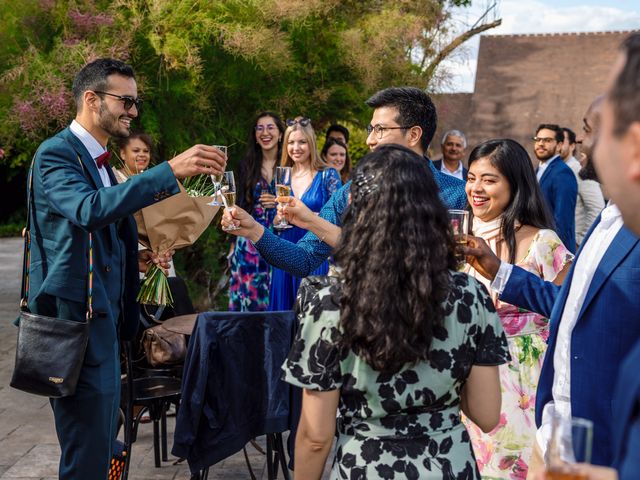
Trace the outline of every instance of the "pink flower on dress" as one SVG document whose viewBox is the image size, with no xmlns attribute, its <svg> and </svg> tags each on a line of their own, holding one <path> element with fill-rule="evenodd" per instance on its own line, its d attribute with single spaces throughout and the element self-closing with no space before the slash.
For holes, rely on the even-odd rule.
<svg viewBox="0 0 640 480">
<path fill-rule="evenodd" d="M 536 314 L 523 312 L 521 313 L 517 313 L 505 315 L 501 315 L 501 319 L 505 331 L 508 336 L 514 336 L 521 332 L 532 318 L 532 316 Z"/>
<path fill-rule="evenodd" d="M 518 460 L 518 456 L 516 455 L 509 455 L 500 459 L 499 464 L 499 469 L 504 470 L 510 470 L 513 465 L 515 465 L 516 461 Z"/>
<path fill-rule="evenodd" d="M 528 470 L 528 466 L 526 462 L 525 462 L 520 456 L 513 466 L 511 475 L 510 476 L 511 480 L 525 480 L 527 476 Z"/>
<path fill-rule="evenodd" d="M 568 250 L 564 246 L 560 245 L 554 250 L 553 261 L 553 270 L 556 272 L 560 272 L 566 263 Z"/>
</svg>

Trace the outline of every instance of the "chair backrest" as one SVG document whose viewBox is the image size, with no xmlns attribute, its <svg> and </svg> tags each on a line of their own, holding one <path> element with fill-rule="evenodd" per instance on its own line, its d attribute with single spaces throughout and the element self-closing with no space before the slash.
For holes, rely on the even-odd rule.
<svg viewBox="0 0 640 480">
<path fill-rule="evenodd" d="M 173 454 L 187 459 L 192 470 L 199 470 L 214 464 L 240 450 L 252 438 L 260 434 L 281 432 L 291 428 L 290 407 L 291 387 L 281 380 L 281 367 L 287 357 L 294 338 L 297 326 L 294 311 L 279 312 L 210 312 L 199 315 L 191 338 L 183 372 L 182 395 L 183 400 L 176 423 Z"/>
</svg>

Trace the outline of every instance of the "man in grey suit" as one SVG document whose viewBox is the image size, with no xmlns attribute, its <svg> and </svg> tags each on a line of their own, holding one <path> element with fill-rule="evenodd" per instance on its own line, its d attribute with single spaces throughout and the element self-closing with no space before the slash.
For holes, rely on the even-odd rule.
<svg viewBox="0 0 640 480">
<path fill-rule="evenodd" d="M 70 126 L 42 143 L 36 152 L 33 170 L 31 225 L 31 257 L 29 307 L 32 312 L 58 318 L 82 320 L 87 311 L 90 234 L 92 239 L 93 281 L 93 316 L 90 320 L 89 341 L 76 392 L 71 396 L 51 400 L 61 452 L 59 479 L 87 480 L 106 479 L 115 435 L 120 392 L 119 338 L 133 338 L 137 329 L 139 313 L 135 299 L 139 288 L 137 232 L 131 213 L 179 192 L 177 179 L 201 173 L 223 173 L 227 157 L 213 147 L 197 145 L 171 159 L 118 185 L 105 156 L 109 137 L 127 137 L 140 105 L 134 73 L 130 66 L 112 59 L 99 59 L 85 66 L 76 76 L 72 87 L 78 113 Z"/>
</svg>

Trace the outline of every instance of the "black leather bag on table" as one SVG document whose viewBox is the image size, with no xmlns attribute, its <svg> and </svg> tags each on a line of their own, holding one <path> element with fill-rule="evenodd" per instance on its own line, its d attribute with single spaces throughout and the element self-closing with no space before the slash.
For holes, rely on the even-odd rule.
<svg viewBox="0 0 640 480">
<path fill-rule="evenodd" d="M 17 344 L 14 369 L 10 385 L 14 388 L 33 394 L 56 398 L 74 395 L 83 362 L 89 335 L 89 323 L 92 313 L 92 237 L 89 232 L 89 279 L 87 301 L 87 313 L 85 322 L 50 317 L 31 313 L 28 308 L 30 252 L 30 217 L 31 213 L 33 160 L 29 175 L 29 190 L 27 214 L 27 223 L 24 233 L 25 242 L 23 264 L 22 289 Z"/>
</svg>

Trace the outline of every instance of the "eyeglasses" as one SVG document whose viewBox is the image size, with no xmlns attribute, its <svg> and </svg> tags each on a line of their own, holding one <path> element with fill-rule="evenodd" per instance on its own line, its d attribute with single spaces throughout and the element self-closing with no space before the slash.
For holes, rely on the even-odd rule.
<svg viewBox="0 0 640 480">
<path fill-rule="evenodd" d="M 256 132 L 262 133 L 263 132 L 266 130 L 266 131 L 271 132 L 275 130 L 276 130 L 276 126 L 273 124 L 269 124 L 267 125 L 257 125 L 254 127 Z"/>
<path fill-rule="evenodd" d="M 538 143 L 551 144 L 552 142 L 556 142 L 556 139 L 554 138 L 548 137 L 544 138 L 540 137 L 532 137 L 532 141 L 533 139 L 534 143 Z"/>
<path fill-rule="evenodd" d="M 383 135 L 384 135 L 385 131 L 389 130 L 400 129 L 408 129 L 412 127 L 410 126 L 385 127 L 378 124 L 374 126 L 369 124 L 366 128 L 368 136 L 373 132 L 377 133 L 376 134 L 378 139 L 382 139 Z"/>
<path fill-rule="evenodd" d="M 140 111 L 143 101 L 142 99 L 138 98 L 134 98 L 130 96 L 124 96 L 113 94 L 108 92 L 100 91 L 93 91 L 97 94 L 107 95 L 116 98 L 121 101 L 123 101 L 124 109 L 129 110 L 135 105 L 137 110 Z"/>
<path fill-rule="evenodd" d="M 303 127 L 305 127 L 309 125 L 311 121 L 310 120 L 310 119 L 306 117 L 303 117 L 299 119 L 287 119 L 286 122 L 287 126 L 293 126 L 297 124 L 298 124 Z"/>
</svg>

